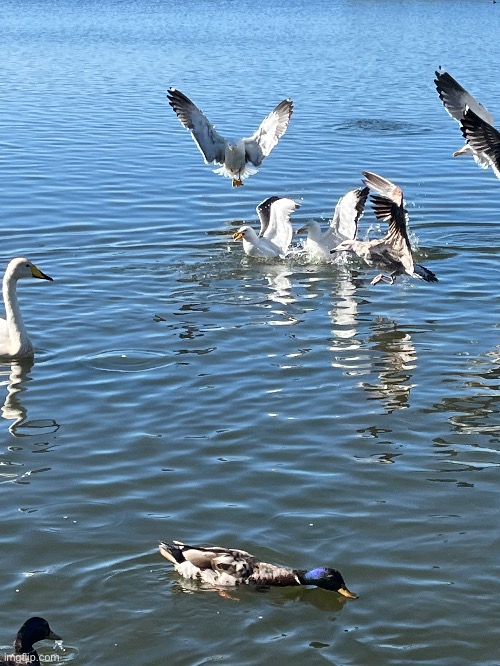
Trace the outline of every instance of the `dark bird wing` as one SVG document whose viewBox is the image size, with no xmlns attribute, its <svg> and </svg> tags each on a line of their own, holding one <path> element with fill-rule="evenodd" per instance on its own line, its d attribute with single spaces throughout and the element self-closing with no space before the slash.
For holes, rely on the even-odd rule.
<svg viewBox="0 0 500 666">
<path fill-rule="evenodd" d="M 500 180 L 500 133 L 489 123 L 484 120 L 469 107 L 460 123 L 462 133 L 468 143 L 474 152 L 483 157 L 492 168 L 496 175 Z"/>
<path fill-rule="evenodd" d="M 406 209 L 405 209 L 402 189 L 390 181 L 376 174 L 369 172 L 363 172 L 365 184 L 370 188 L 380 193 L 371 197 L 376 218 L 388 222 L 389 231 L 384 240 L 387 246 L 394 254 L 394 259 L 398 260 L 409 274 L 413 274 L 414 268 L 411 245 L 408 236 L 407 230 Z"/>
<path fill-rule="evenodd" d="M 369 193 L 369 188 L 365 187 L 350 191 L 340 198 L 336 206 L 330 226 L 338 240 L 339 236 L 344 239 L 354 240 L 357 235 L 357 230 L 359 221 L 364 213 L 367 197 Z"/>
<path fill-rule="evenodd" d="M 260 228 L 259 237 L 265 236 L 264 235 L 269 226 L 270 220 L 271 210 L 272 204 L 282 198 L 278 196 L 270 196 L 265 200 L 260 203 L 256 208 L 257 213 L 259 217 L 260 223 Z"/>
<path fill-rule="evenodd" d="M 429 282 L 438 282 L 437 276 L 431 271 L 425 267 L 417 263 L 414 267 L 414 275 L 423 280 Z"/>
<path fill-rule="evenodd" d="M 251 162 L 256 167 L 260 166 L 264 158 L 268 156 L 286 130 L 293 112 L 293 103 L 289 98 L 281 102 L 263 121 L 254 134 L 250 137 L 243 139 L 245 146 L 245 158 L 247 162 Z"/>
<path fill-rule="evenodd" d="M 448 73 L 441 69 L 435 72 L 436 77 L 434 81 L 439 96 L 446 110 L 452 118 L 459 122 L 465 114 L 467 107 L 473 110 L 477 115 L 488 123 L 493 124 L 494 120 L 489 111 L 469 93 Z"/>
<path fill-rule="evenodd" d="M 216 162 L 222 164 L 224 164 L 226 140 L 215 129 L 200 109 L 186 96 L 181 92 L 174 88 L 169 88 L 167 95 L 170 105 L 185 128 L 191 131 L 194 140 L 203 156 L 206 163 Z"/>
</svg>

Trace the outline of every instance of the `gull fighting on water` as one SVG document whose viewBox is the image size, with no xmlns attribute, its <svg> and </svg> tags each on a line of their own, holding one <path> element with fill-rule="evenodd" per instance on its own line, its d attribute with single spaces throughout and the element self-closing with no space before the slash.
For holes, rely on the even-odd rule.
<svg viewBox="0 0 500 666">
<path fill-rule="evenodd" d="M 364 213 L 366 201 L 369 191 L 368 186 L 347 192 L 339 199 L 336 205 L 333 217 L 327 230 L 323 231 L 317 221 L 311 220 L 297 230 L 296 234 L 307 233 L 307 237 L 304 246 L 310 260 L 320 260 L 331 259 L 331 250 L 337 246 L 341 240 L 355 240 L 357 233 L 358 223 Z"/>
<path fill-rule="evenodd" d="M 232 179 L 232 187 L 243 186 L 243 180 L 258 171 L 246 165 L 250 162 L 255 168 L 260 166 L 264 158 L 268 156 L 286 130 L 293 112 L 293 102 L 289 99 L 283 100 L 262 122 L 258 128 L 250 137 L 241 139 L 231 143 L 218 133 L 201 110 L 185 95 L 175 88 L 170 88 L 167 94 L 170 105 L 174 110 L 183 126 L 190 130 L 193 138 L 204 158 L 206 164 L 217 163 L 223 165 L 214 172 Z"/>
<path fill-rule="evenodd" d="M 233 237 L 236 241 L 242 239 L 244 251 L 248 256 L 269 258 L 286 256 L 293 234 L 293 230 L 290 219 L 291 214 L 300 207 L 299 203 L 289 198 L 275 196 L 271 196 L 259 204 L 256 209 L 261 223 L 259 235 L 248 225 L 241 226 Z"/>
<path fill-rule="evenodd" d="M 419 264 L 414 264 L 412 251 L 407 231 L 407 212 L 404 207 L 403 192 L 399 187 L 388 180 L 376 174 L 369 172 L 363 172 L 365 185 L 380 194 L 371 196 L 376 218 L 389 222 L 389 231 L 383 238 L 366 241 L 352 240 L 345 240 L 330 252 L 350 251 L 363 259 L 370 265 L 378 266 L 391 271 L 389 276 L 381 273 L 372 280 L 370 284 L 376 284 L 383 281 L 393 284 L 397 276 L 405 273 L 428 282 L 438 282 L 437 278 L 433 272 Z"/>
</svg>

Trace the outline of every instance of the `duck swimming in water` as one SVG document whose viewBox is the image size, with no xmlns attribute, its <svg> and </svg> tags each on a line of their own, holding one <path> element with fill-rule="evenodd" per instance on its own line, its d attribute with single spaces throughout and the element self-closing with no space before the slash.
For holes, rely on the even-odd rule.
<svg viewBox="0 0 500 666">
<path fill-rule="evenodd" d="M 61 640 L 61 638 L 52 631 L 48 623 L 44 618 L 38 617 L 31 617 L 22 625 L 17 634 L 14 644 L 14 652 L 10 655 L 6 655 L 4 659 L 0 659 L 0 666 L 12 666 L 15 664 L 29 664 L 32 666 L 40 666 L 39 655 L 33 646 L 36 642 L 48 639 L 51 640 Z"/>
<path fill-rule="evenodd" d="M 354 599 L 358 597 L 348 589 L 340 572 L 329 567 L 321 567 L 310 570 L 294 569 L 261 562 L 246 551 L 231 548 L 217 547 L 190 546 L 174 540 L 172 544 L 160 542 L 159 548 L 162 555 L 173 564 L 177 572 L 185 578 L 198 579 L 215 587 L 232 587 L 242 584 L 253 584 L 257 586 L 314 586 L 337 592 L 347 598 Z"/>
</svg>

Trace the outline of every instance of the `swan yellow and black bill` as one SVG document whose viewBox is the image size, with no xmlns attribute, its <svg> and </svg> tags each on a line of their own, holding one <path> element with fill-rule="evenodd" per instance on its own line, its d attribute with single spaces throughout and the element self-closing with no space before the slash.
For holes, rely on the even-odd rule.
<svg viewBox="0 0 500 666">
<path fill-rule="evenodd" d="M 38 267 L 33 264 L 32 263 L 31 268 L 32 276 L 36 278 L 44 279 L 46 280 L 53 281 L 53 278 L 43 273 Z"/>
</svg>

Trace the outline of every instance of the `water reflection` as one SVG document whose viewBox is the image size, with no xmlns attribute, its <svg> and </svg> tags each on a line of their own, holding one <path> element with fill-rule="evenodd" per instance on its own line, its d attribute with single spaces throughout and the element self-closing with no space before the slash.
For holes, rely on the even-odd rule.
<svg viewBox="0 0 500 666">
<path fill-rule="evenodd" d="M 17 437 L 23 437 L 35 434 L 54 432 L 60 427 L 53 419 L 34 420 L 30 422 L 27 418 L 27 410 L 22 401 L 22 395 L 27 389 L 27 383 L 31 381 L 30 373 L 34 363 L 33 359 L 25 359 L 0 365 L 0 377 L 6 377 L 5 381 L 0 381 L 0 386 L 5 386 L 7 390 L 6 396 L 0 411 L 2 418 L 12 422 L 8 429 L 11 434 Z"/>
<path fill-rule="evenodd" d="M 6 380 L 0 382 L 0 385 L 6 387 L 7 393 L 3 404 L 1 408 L 1 415 L 4 419 L 14 421 L 9 427 L 9 431 L 14 435 L 18 426 L 26 420 L 27 413 L 21 399 L 21 394 L 28 388 L 24 385 L 32 379 L 28 376 L 34 364 L 33 358 L 24 360 L 0 365 L 0 377 L 6 377 Z"/>
<path fill-rule="evenodd" d="M 385 317 L 377 317 L 364 323 L 364 328 L 367 324 L 371 331 L 364 340 L 361 336 L 360 327 L 359 300 L 356 296 L 357 285 L 346 272 L 342 277 L 334 297 L 333 306 L 329 313 L 333 326 L 329 349 L 334 353 L 333 366 L 343 368 L 346 374 L 363 376 L 377 374 L 378 381 L 362 381 L 360 385 L 369 393 L 370 399 L 379 399 L 388 413 L 399 409 L 408 408 L 411 390 L 416 385 L 412 383 L 412 372 L 416 366 L 417 357 L 410 333 L 402 328 L 394 321 Z"/>
<path fill-rule="evenodd" d="M 379 354 L 373 353 L 372 367 L 378 375 L 379 379 L 378 383 L 363 382 L 362 386 L 369 392 L 371 398 L 380 399 L 388 413 L 398 409 L 409 408 L 410 393 L 415 384 L 411 382 L 412 372 L 416 367 L 416 351 L 409 332 L 399 329 L 397 323 L 383 317 L 378 317 L 372 322 L 373 332 L 369 337 L 370 348 Z"/>
</svg>

